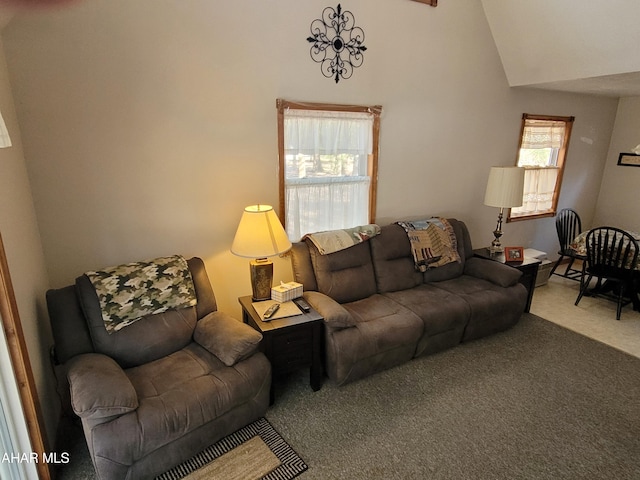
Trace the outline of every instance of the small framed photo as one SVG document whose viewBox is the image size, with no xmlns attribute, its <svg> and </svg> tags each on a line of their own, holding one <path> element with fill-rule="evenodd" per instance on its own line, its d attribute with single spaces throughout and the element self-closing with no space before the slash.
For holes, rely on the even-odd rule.
<svg viewBox="0 0 640 480">
<path fill-rule="evenodd" d="M 631 153 L 620 153 L 617 165 L 626 166 L 631 166 L 640 167 L 640 155 Z"/>
<path fill-rule="evenodd" d="M 508 263 L 516 263 L 524 261 L 524 251 L 523 247 L 505 247 L 504 253 L 505 255 L 505 261 Z"/>
</svg>

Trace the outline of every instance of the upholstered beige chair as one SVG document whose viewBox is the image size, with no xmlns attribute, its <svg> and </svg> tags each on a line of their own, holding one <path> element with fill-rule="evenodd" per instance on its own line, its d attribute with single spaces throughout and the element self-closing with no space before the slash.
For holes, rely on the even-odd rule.
<svg viewBox="0 0 640 480">
<path fill-rule="evenodd" d="M 196 305 L 148 315 L 109 334 L 105 325 L 101 301 L 94 284 L 86 274 L 77 279 L 75 285 L 48 291 L 47 302 L 55 341 L 54 354 L 57 372 L 68 379 L 71 408 L 81 419 L 93 464 L 100 479 L 142 479 L 153 478 L 194 455 L 223 437 L 263 416 L 268 406 L 271 377 L 270 364 L 264 355 L 256 350 L 262 336 L 243 323 L 217 310 L 216 301 L 202 259 L 194 258 L 186 261 L 195 292 Z"/>
</svg>

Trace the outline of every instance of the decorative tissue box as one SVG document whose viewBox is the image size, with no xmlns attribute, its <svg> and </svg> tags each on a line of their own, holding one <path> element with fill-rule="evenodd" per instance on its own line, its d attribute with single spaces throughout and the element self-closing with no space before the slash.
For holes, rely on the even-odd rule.
<svg viewBox="0 0 640 480">
<path fill-rule="evenodd" d="M 278 302 L 286 302 L 302 296 L 303 292 L 303 285 L 299 283 L 295 282 L 290 282 L 286 283 L 281 283 L 281 285 L 271 288 L 271 299 Z"/>
</svg>

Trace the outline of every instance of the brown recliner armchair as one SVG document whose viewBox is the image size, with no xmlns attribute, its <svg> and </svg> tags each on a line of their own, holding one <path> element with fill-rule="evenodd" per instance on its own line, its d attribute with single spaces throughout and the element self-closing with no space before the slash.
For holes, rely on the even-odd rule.
<svg viewBox="0 0 640 480">
<path fill-rule="evenodd" d="M 265 356 L 256 350 L 262 336 L 246 325 L 217 310 L 216 301 L 202 259 L 192 258 L 187 261 L 197 300 L 197 305 L 145 316 L 132 324 L 110 334 L 106 331 L 98 295 L 87 275 L 80 276 L 73 285 L 47 292 L 47 303 L 55 341 L 54 354 L 60 381 L 68 380 L 67 398 L 76 414 L 80 417 L 93 463 L 100 479 L 142 479 L 153 478 L 186 460 L 223 437 L 263 416 L 268 408 L 272 368 Z"/>
</svg>

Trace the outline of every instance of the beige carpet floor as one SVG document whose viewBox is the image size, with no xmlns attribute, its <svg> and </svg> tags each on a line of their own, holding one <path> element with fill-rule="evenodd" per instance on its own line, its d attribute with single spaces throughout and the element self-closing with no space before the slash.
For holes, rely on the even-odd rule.
<svg viewBox="0 0 640 480">
<path fill-rule="evenodd" d="M 620 321 L 616 320 L 616 303 L 603 298 L 583 297 L 579 305 L 574 305 L 579 292 L 579 282 L 552 275 L 547 284 L 536 288 L 533 299 L 531 309 L 532 313 L 571 330 L 640 358 L 640 312 L 633 311 L 632 306 L 627 304 L 623 309 Z"/>
</svg>

